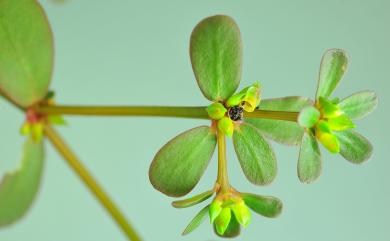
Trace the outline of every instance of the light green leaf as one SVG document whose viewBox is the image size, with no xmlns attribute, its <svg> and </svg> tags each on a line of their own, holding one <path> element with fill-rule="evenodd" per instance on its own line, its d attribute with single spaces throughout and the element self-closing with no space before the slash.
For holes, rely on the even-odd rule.
<svg viewBox="0 0 390 241">
<path fill-rule="evenodd" d="M 228 226 L 222 235 L 217 232 L 216 224 L 213 225 L 215 234 L 219 236 L 219 237 L 228 238 L 232 238 L 237 237 L 240 233 L 241 230 L 240 225 L 237 220 L 233 212 L 231 214 L 231 218 Z"/>
<path fill-rule="evenodd" d="M 181 200 L 172 202 L 172 206 L 176 208 L 185 208 L 193 206 L 202 202 L 208 199 L 212 196 L 214 192 L 213 190 L 208 190 L 210 191 L 207 191 L 192 197 L 184 200 Z"/>
<path fill-rule="evenodd" d="M 183 232 L 182 235 L 186 235 L 190 233 L 200 226 L 200 225 L 205 219 L 205 218 L 209 211 L 209 205 L 207 205 L 207 206 L 200 210 L 200 211 L 190 222 Z"/>
<path fill-rule="evenodd" d="M 300 150 L 297 170 L 298 172 L 298 176 L 301 182 L 306 183 L 310 183 L 316 180 L 320 176 L 322 168 L 322 163 L 320 151 L 318 143 L 312 133 L 306 132 L 303 137 Z"/>
<path fill-rule="evenodd" d="M 152 185 L 158 190 L 166 195 L 175 197 L 182 196 L 188 193 L 193 189 L 200 179 L 206 168 L 214 152 L 216 144 L 216 139 L 215 130 L 214 130 L 207 126 L 201 126 L 187 131 L 180 134 L 171 140 L 161 148 L 154 158 L 149 171 L 149 177 Z"/>
<path fill-rule="evenodd" d="M 308 106 L 301 110 L 301 111 L 298 117 L 298 122 L 302 127 L 309 128 L 313 127 L 318 121 L 320 117 L 320 113 L 316 108 L 312 106 Z"/>
<path fill-rule="evenodd" d="M 253 125 L 263 133 L 266 137 L 271 139 L 279 143 L 290 145 L 299 145 L 301 141 L 304 129 L 295 122 L 279 120 L 274 120 L 255 118 L 246 118 L 245 121 Z M 259 107 L 260 110 L 283 111 L 287 111 L 300 112 L 304 107 L 312 105 L 312 101 L 304 97 L 294 96 L 281 98 L 267 99 L 261 101 Z"/>
<path fill-rule="evenodd" d="M 363 136 L 356 132 L 351 130 L 346 130 L 348 131 L 334 132 L 337 137 L 340 143 L 340 154 L 347 160 L 353 163 L 358 164 L 362 163 L 366 161 L 372 156 L 373 148 L 369 141 Z"/>
<path fill-rule="evenodd" d="M 0 227 L 11 224 L 23 217 L 30 207 L 37 193 L 40 183 L 42 173 L 44 156 L 43 143 L 41 142 L 36 142 L 29 138 L 24 145 L 22 161 L 18 169 L 12 172 L 6 173 L 0 184 Z"/>
<path fill-rule="evenodd" d="M 328 49 L 324 54 L 321 61 L 319 77 L 316 95 L 317 100 L 320 96 L 328 98 L 334 90 L 344 74 L 347 68 L 348 58 L 344 50 L 338 49 Z"/>
<path fill-rule="evenodd" d="M 194 29 L 191 35 L 190 46 L 190 54 L 193 70 L 199 86 L 205 97 L 213 101 L 220 101 L 225 100 L 233 94 L 237 88 L 239 84 L 241 76 L 242 54 L 241 38 L 239 29 L 233 19 L 227 16 L 221 15 L 216 15 L 202 20 Z"/>
<path fill-rule="evenodd" d="M 370 113 L 377 107 L 378 103 L 378 98 L 376 94 L 374 92 L 370 91 L 363 91 L 354 94 L 342 100 L 339 104 L 339 105 L 342 110 L 349 118 L 354 119 L 362 118 Z"/>
<path fill-rule="evenodd" d="M 242 123 L 239 128 L 240 129 L 234 131 L 233 140 L 236 153 L 238 158 L 240 162 L 241 167 L 245 175 L 249 181 L 257 185 L 265 185 L 271 183 L 274 179 L 276 175 L 277 169 L 277 165 L 275 156 L 273 151 L 270 145 L 263 137 L 259 130 L 258 130 L 253 126 L 246 123 Z"/>
<path fill-rule="evenodd" d="M 278 198 L 270 196 L 264 196 L 248 193 L 242 193 L 242 197 L 246 205 L 255 212 L 263 216 L 271 218 L 276 217 L 281 213 L 283 207 L 283 203 Z"/>
<path fill-rule="evenodd" d="M 53 67 L 53 55 L 54 55 L 52 34 L 50 28 L 47 18 L 42 8 L 36 0 L 1 0 L 0 5 L 0 90 L 14 102 L 23 107 L 29 106 L 43 99 L 46 95 L 51 78 Z"/>
</svg>

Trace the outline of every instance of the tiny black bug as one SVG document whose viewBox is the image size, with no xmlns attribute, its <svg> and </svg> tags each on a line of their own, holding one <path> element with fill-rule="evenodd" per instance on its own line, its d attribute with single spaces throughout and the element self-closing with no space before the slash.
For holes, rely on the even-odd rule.
<svg viewBox="0 0 390 241">
<path fill-rule="evenodd" d="M 233 121 L 238 121 L 243 119 L 243 108 L 240 106 L 235 106 L 230 108 L 229 108 L 228 112 L 229 118 Z"/>
</svg>

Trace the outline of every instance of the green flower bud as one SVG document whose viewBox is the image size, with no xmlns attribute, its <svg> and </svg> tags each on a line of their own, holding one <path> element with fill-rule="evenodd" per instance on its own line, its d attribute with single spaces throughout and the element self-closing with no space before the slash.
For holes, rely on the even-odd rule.
<svg viewBox="0 0 390 241">
<path fill-rule="evenodd" d="M 217 218 L 216 217 L 214 224 L 215 222 L 216 231 L 219 233 L 217 234 L 223 235 L 225 232 L 230 222 L 231 218 L 231 209 L 229 208 L 223 208 Z"/>
<path fill-rule="evenodd" d="M 227 110 L 221 103 L 215 102 L 217 103 L 213 103 L 206 108 L 206 110 L 208 114 L 211 119 L 218 120 L 225 116 L 225 114 L 227 111 Z"/>
<path fill-rule="evenodd" d="M 232 120 L 228 117 L 224 117 L 218 121 L 218 129 L 223 133 L 230 137 L 232 137 L 234 129 L 234 125 Z"/>
<path fill-rule="evenodd" d="M 341 131 L 351 129 L 356 127 L 355 125 L 349 117 L 345 115 L 340 115 L 340 116 L 328 119 L 328 124 L 331 130 Z"/>
<path fill-rule="evenodd" d="M 337 104 L 335 104 L 323 97 L 319 97 L 318 107 L 321 113 L 323 118 L 333 118 L 339 116 L 343 114 L 343 112 L 339 107 Z"/>
<path fill-rule="evenodd" d="M 217 217 L 218 217 L 222 210 L 222 202 L 220 201 L 214 200 L 210 205 L 209 209 L 210 223 L 213 223 Z"/>
<path fill-rule="evenodd" d="M 230 97 L 229 98 L 226 102 L 226 106 L 231 107 L 240 105 L 243 100 L 244 96 L 245 98 L 246 90 L 250 87 L 248 87 L 244 89 L 238 93 Z"/>
<path fill-rule="evenodd" d="M 238 222 L 245 227 L 250 223 L 251 219 L 251 215 L 250 211 L 244 202 L 244 201 L 240 200 L 242 201 L 233 206 L 232 210 Z"/>
<path fill-rule="evenodd" d="M 250 86 L 246 92 L 245 96 L 243 99 L 244 103 L 243 107 L 245 111 L 249 112 L 253 112 L 260 102 L 260 85 L 257 83 L 256 83 L 251 86 Z"/>
</svg>

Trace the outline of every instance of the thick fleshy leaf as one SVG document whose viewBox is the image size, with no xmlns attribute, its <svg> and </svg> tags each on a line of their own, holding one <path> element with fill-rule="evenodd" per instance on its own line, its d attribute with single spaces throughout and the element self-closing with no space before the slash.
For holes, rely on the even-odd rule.
<svg viewBox="0 0 390 241">
<path fill-rule="evenodd" d="M 330 49 L 325 52 L 322 58 L 317 89 L 316 96 L 316 100 L 321 96 L 326 98 L 329 97 L 334 90 L 341 79 L 347 68 L 348 58 L 346 54 L 343 50 L 339 49 Z"/>
<path fill-rule="evenodd" d="M 313 127 L 318 121 L 320 117 L 320 113 L 316 108 L 312 106 L 307 106 L 309 107 L 305 107 L 300 113 L 298 117 L 298 122 L 302 127 L 309 128 Z"/>
<path fill-rule="evenodd" d="M 234 93 L 239 84 L 241 76 L 242 54 L 241 38 L 239 29 L 233 19 L 227 16 L 221 15 L 215 15 L 207 18 L 201 21 L 194 29 L 191 35 L 190 48 L 190 54 L 193 70 L 199 86 L 205 97 L 213 101 L 221 101 L 226 99 Z"/>
<path fill-rule="evenodd" d="M 340 143 L 340 154 L 347 160 L 353 163 L 358 164 L 362 163 L 366 161 L 372 156 L 373 148 L 369 141 L 363 136 L 356 132 L 351 130 L 346 130 L 348 131 L 334 132 L 337 137 Z"/>
<path fill-rule="evenodd" d="M 269 144 L 263 137 L 260 131 L 250 124 L 242 123 L 239 128 L 240 129 L 234 131 L 233 140 L 236 153 L 243 171 L 248 180 L 253 183 L 257 185 L 265 185 L 271 183 L 274 179 L 276 175 L 277 169 L 277 165 L 275 156 L 271 146 Z"/>
<path fill-rule="evenodd" d="M 318 143 L 316 139 L 311 132 L 305 132 L 304 136 L 303 136 L 300 150 L 297 170 L 298 172 L 298 176 L 301 182 L 305 183 L 309 183 L 314 181 L 320 176 L 322 168 L 322 163 L 320 151 Z"/>
<path fill-rule="evenodd" d="M 36 195 L 39 188 L 43 166 L 44 153 L 43 148 L 43 142 L 36 142 L 29 138 L 24 144 L 23 155 L 21 163 L 17 170 L 5 174 L 0 184 L 0 226 L 11 224 L 21 218 L 29 209 Z"/>
<path fill-rule="evenodd" d="M 207 166 L 214 152 L 216 144 L 216 136 L 214 130 L 207 126 L 201 126 L 187 131 L 180 134 L 171 140 L 161 148 L 154 158 L 149 171 L 149 177 L 152 185 L 158 190 L 167 195 L 176 197 L 185 195 L 191 191 L 199 181 Z"/>
<path fill-rule="evenodd" d="M 209 212 L 209 205 L 208 205 L 201 210 L 199 212 L 190 222 L 183 232 L 182 235 L 186 235 L 190 233 L 200 226 L 200 224 L 204 221 L 206 217 Z"/>
<path fill-rule="evenodd" d="M 246 118 L 245 121 L 253 125 L 263 133 L 266 137 L 271 139 L 279 143 L 290 145 L 299 145 L 301 141 L 304 129 L 295 122 L 278 120 L 274 120 L 255 118 Z M 312 101 L 304 97 L 294 96 L 281 98 L 267 99 L 261 101 L 259 107 L 260 110 L 285 111 L 299 112 L 305 107 L 312 105 Z"/>
<path fill-rule="evenodd" d="M 354 94 L 342 100 L 339 104 L 339 105 L 342 110 L 349 118 L 354 119 L 362 118 L 370 113 L 377 107 L 378 103 L 378 98 L 376 94 L 374 92 L 370 91 L 363 91 Z"/>
<path fill-rule="evenodd" d="M 237 220 L 233 212 L 231 214 L 231 218 L 228 226 L 224 233 L 222 235 L 217 232 L 216 226 L 214 223 L 214 230 L 215 234 L 221 237 L 226 238 L 232 238 L 237 237 L 240 233 L 241 230 L 240 225 Z"/>
<path fill-rule="evenodd" d="M 53 67 L 53 38 L 47 18 L 42 8 L 36 0 L 2 0 L 0 3 L 0 16 L 1 20 L 0 31 L 0 90 L 14 102 L 23 107 L 29 106 L 43 99 L 46 95 L 51 78 Z"/>
<path fill-rule="evenodd" d="M 264 196 L 248 193 L 242 193 L 242 197 L 246 205 L 255 212 L 263 216 L 273 218 L 273 217 L 277 217 L 281 212 L 283 207 L 283 203 L 278 198 L 270 196 Z"/>
<path fill-rule="evenodd" d="M 176 208 L 185 208 L 193 206 L 202 202 L 208 199 L 212 196 L 214 192 L 213 190 L 208 190 L 210 191 L 207 191 L 192 197 L 184 200 L 181 200 L 172 202 L 172 206 Z"/>
</svg>

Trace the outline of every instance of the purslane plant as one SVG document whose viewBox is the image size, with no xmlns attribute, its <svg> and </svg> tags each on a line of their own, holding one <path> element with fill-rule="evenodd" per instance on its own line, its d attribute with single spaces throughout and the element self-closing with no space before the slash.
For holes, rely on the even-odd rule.
<svg viewBox="0 0 390 241">
<path fill-rule="evenodd" d="M 207 191 L 183 200 L 174 201 L 172 205 L 177 208 L 191 207 L 213 197 L 212 201 L 200 210 L 185 229 L 183 235 L 192 232 L 208 216 L 216 234 L 222 237 L 236 237 L 240 232 L 241 226 L 246 227 L 251 221 L 251 210 L 265 217 L 276 217 L 282 212 L 282 202 L 276 197 L 240 192 L 230 184 L 227 171 L 226 140 L 232 138 L 235 150 L 243 172 L 250 182 L 257 185 L 268 185 L 276 178 L 277 166 L 275 155 L 267 139 L 289 145 L 300 145 L 298 165 L 298 177 L 303 182 L 313 182 L 320 174 L 322 165 L 318 141 L 332 153 L 338 153 L 353 163 L 362 163 L 371 157 L 372 147 L 364 137 L 352 130 L 355 126 L 352 120 L 367 115 L 378 105 L 375 93 L 368 91 L 359 92 L 341 100 L 330 96 L 346 70 L 347 57 L 344 51 L 339 49 L 328 50 L 323 56 L 315 100 L 297 96 L 260 100 L 261 85 L 257 82 L 236 92 L 241 78 L 242 56 L 242 46 L 239 28 L 232 18 L 222 15 L 212 16 L 201 21 L 192 32 L 190 42 L 190 57 L 196 80 L 204 96 L 211 101 L 210 106 L 188 107 L 150 106 L 72 106 L 56 105 L 49 89 L 53 66 L 53 39 L 49 24 L 42 8 L 35 0 L 2 0 L 0 4 L 0 14 L 3 24 L 0 30 L 0 94 L 25 113 L 26 119 L 21 129 L 26 138 L 21 165 L 18 169 L 5 175 L 0 185 L 0 226 L 6 226 L 20 219 L 30 207 L 38 189 L 44 161 L 44 140 L 48 139 L 109 213 L 130 240 L 141 240 L 140 236 L 55 130 L 52 125 L 65 123 L 61 115 L 161 116 L 203 119 L 208 120 L 210 124 L 193 128 L 178 135 L 162 147 L 155 156 L 149 169 L 149 178 L 155 188 L 168 196 L 181 197 L 187 194 L 196 186 L 212 158 L 216 145 L 218 150 L 218 171 L 216 179 Z"/>
</svg>

